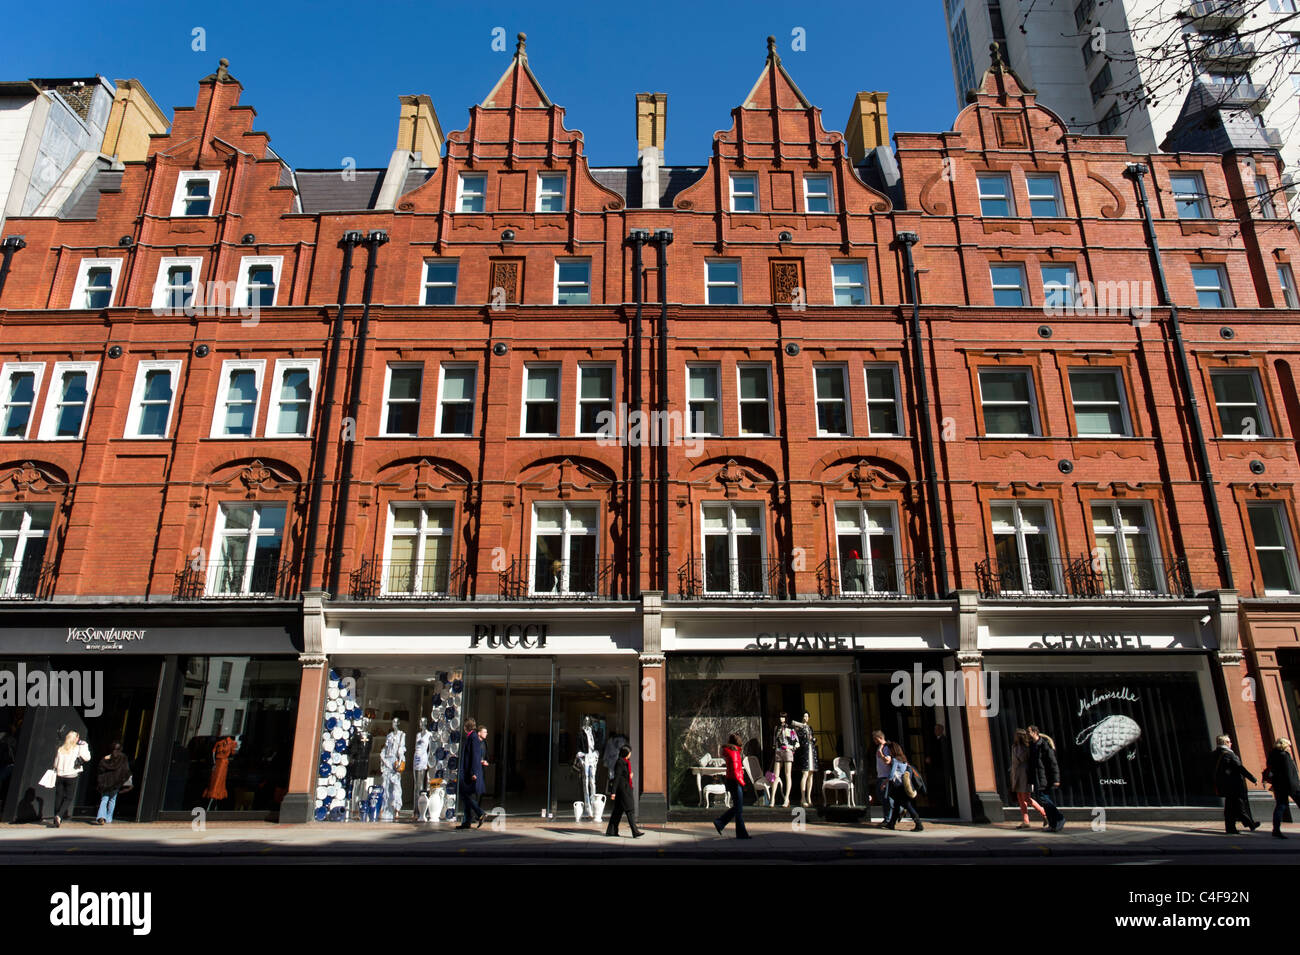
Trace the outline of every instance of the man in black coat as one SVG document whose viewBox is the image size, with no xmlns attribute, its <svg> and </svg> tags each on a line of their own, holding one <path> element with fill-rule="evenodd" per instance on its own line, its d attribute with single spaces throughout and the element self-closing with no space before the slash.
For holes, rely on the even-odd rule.
<svg viewBox="0 0 1300 955">
<path fill-rule="evenodd" d="M 637 828 L 635 816 L 635 793 L 633 785 L 633 775 L 630 765 L 630 748 L 625 745 L 620 748 L 615 764 L 614 773 L 611 786 L 613 803 L 610 819 L 604 835 L 617 838 L 622 814 L 627 815 L 633 838 L 638 838 L 644 835 L 644 831 Z"/>
<path fill-rule="evenodd" d="M 486 765 L 484 744 L 487 734 L 486 727 L 477 727 L 467 735 L 463 745 L 460 774 L 460 794 L 465 804 L 465 814 L 463 823 L 456 828 L 468 829 L 477 818 L 477 826 L 481 827 L 485 815 L 478 802 L 478 797 L 485 793 L 485 769 Z"/>
<path fill-rule="evenodd" d="M 1040 733 L 1037 726 L 1029 725 L 1028 732 L 1031 740 L 1028 765 L 1029 779 L 1034 788 L 1034 797 L 1043 808 L 1046 815 L 1046 829 L 1058 832 L 1064 828 L 1065 816 L 1056 805 L 1060 783 L 1060 769 L 1054 745 L 1050 738 Z"/>
<path fill-rule="evenodd" d="M 1285 738 L 1278 738 L 1268 756 L 1265 780 L 1271 785 L 1275 799 L 1272 834 L 1276 838 L 1286 838 L 1281 830 L 1281 824 L 1287 812 L 1289 800 L 1295 800 L 1300 807 L 1300 774 L 1291 752 L 1291 742 Z"/>
<path fill-rule="evenodd" d="M 1249 805 L 1246 779 L 1255 784 L 1256 779 L 1243 765 L 1237 754 L 1233 751 L 1230 736 L 1222 735 L 1215 739 L 1218 745 L 1216 751 L 1218 758 L 1215 769 L 1215 780 L 1216 792 L 1225 799 L 1224 820 L 1226 834 L 1237 834 L 1236 822 L 1241 822 L 1253 833 L 1261 824 L 1254 820 Z"/>
</svg>

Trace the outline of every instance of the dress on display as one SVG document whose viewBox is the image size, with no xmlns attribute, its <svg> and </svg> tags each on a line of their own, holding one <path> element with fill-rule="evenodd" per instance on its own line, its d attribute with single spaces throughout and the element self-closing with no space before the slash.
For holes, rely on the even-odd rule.
<svg viewBox="0 0 1300 955">
<path fill-rule="evenodd" d="M 413 756 L 413 768 L 416 772 L 427 770 L 429 765 L 429 756 L 432 744 L 433 734 L 425 729 L 417 734 Z"/>
<path fill-rule="evenodd" d="M 778 724 L 775 729 L 774 738 L 775 762 L 779 764 L 793 762 L 795 749 L 799 744 L 799 737 L 793 728 L 788 725 Z"/>
<path fill-rule="evenodd" d="M 815 736 L 810 725 L 804 724 L 796 724 L 796 731 L 800 745 L 796 753 L 795 768 L 801 771 L 816 771 L 818 767 L 818 760 Z"/>
<path fill-rule="evenodd" d="M 228 795 L 226 784 L 228 769 L 228 761 L 237 749 L 238 744 L 233 737 L 226 736 L 217 740 L 212 749 L 213 767 L 208 784 L 203 793 L 203 798 L 215 800 L 225 800 Z"/>
<path fill-rule="evenodd" d="M 400 730 L 392 730 L 386 737 L 380 759 L 383 781 L 383 805 L 381 817 L 384 821 L 391 821 L 402 808 L 401 776 L 397 766 L 404 761 L 405 743 L 405 733 Z"/>
</svg>

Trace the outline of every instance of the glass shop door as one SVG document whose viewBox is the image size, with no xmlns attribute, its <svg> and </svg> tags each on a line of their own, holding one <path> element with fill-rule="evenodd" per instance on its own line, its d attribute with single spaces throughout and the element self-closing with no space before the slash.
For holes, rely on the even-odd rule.
<svg viewBox="0 0 1300 955">
<path fill-rule="evenodd" d="M 487 813 L 500 806 L 507 814 L 539 816 L 553 812 L 553 762 L 551 758 L 554 736 L 555 663 L 553 657 L 482 656 L 472 659 L 469 697 L 465 714 L 488 728 L 486 783 L 487 791 L 481 804 Z"/>
</svg>

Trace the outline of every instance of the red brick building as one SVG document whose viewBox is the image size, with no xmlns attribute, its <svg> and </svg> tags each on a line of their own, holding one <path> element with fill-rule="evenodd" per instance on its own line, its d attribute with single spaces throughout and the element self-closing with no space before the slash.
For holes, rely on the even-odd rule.
<svg viewBox="0 0 1300 955">
<path fill-rule="evenodd" d="M 295 170 L 274 153 L 223 63 L 140 162 L 93 173 L 58 217 L 9 220 L 0 288 L 1 552 L 7 620 L 0 663 L 60 668 L 95 646 L 110 689 L 107 715 L 82 721 L 73 708 L 17 711 L 22 780 L 64 724 L 84 726 L 94 748 L 123 736 L 144 780 L 131 811 L 140 818 L 204 808 L 326 818 L 372 781 L 409 812 L 427 788 L 441 817 L 453 811 L 455 760 L 466 714 L 490 727 L 490 796 L 508 812 L 555 812 L 588 798 L 573 756 L 593 750 L 599 790 L 620 736 L 633 746 L 647 816 L 713 801 L 707 756 L 738 731 L 762 790 L 782 710 L 800 722 L 794 786 L 815 739 L 814 800 L 862 804 L 875 785 L 869 733 L 879 727 L 927 767 L 931 814 L 998 819 L 1011 799 L 1005 758 L 1011 729 L 1035 721 L 1056 738 L 1072 809 L 1214 811 L 1207 761 L 1214 734 L 1230 732 L 1250 766 L 1295 725 L 1300 579 L 1296 558 L 1295 225 L 1260 204 L 1280 185 L 1278 156 L 1267 149 L 1132 156 L 1121 138 L 1075 136 L 998 67 L 948 133 L 896 135 L 896 155 L 883 146 L 883 95 L 858 95 L 847 135 L 826 128 L 770 47 L 766 64 L 703 167 L 663 166 L 664 97 L 638 96 L 639 165 L 595 169 L 529 66 L 522 40 L 508 70 L 446 143 L 427 97 L 404 97 L 399 145 L 387 170 Z M 33 811 L 10 786 L 5 819 Z"/>
</svg>

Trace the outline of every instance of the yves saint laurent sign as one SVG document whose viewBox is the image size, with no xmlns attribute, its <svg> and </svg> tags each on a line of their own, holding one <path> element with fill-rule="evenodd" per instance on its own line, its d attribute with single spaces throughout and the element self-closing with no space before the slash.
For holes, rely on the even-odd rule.
<svg viewBox="0 0 1300 955">
<path fill-rule="evenodd" d="M 145 639 L 146 630 L 142 628 L 138 629 L 121 628 L 69 627 L 67 631 L 66 643 L 77 642 L 86 650 L 97 651 L 114 651 L 124 649 L 128 644 Z"/>
<path fill-rule="evenodd" d="M 119 624 L 110 621 L 71 625 L 26 627 L 8 626 L 0 628 L 0 644 L 7 655 L 39 654 L 52 655 L 93 653 L 111 656 L 147 654 L 250 654 L 285 654 L 301 652 L 301 643 L 286 627 L 264 626 L 181 627 L 177 626 L 145 626 L 136 620 L 127 619 Z"/>
</svg>

